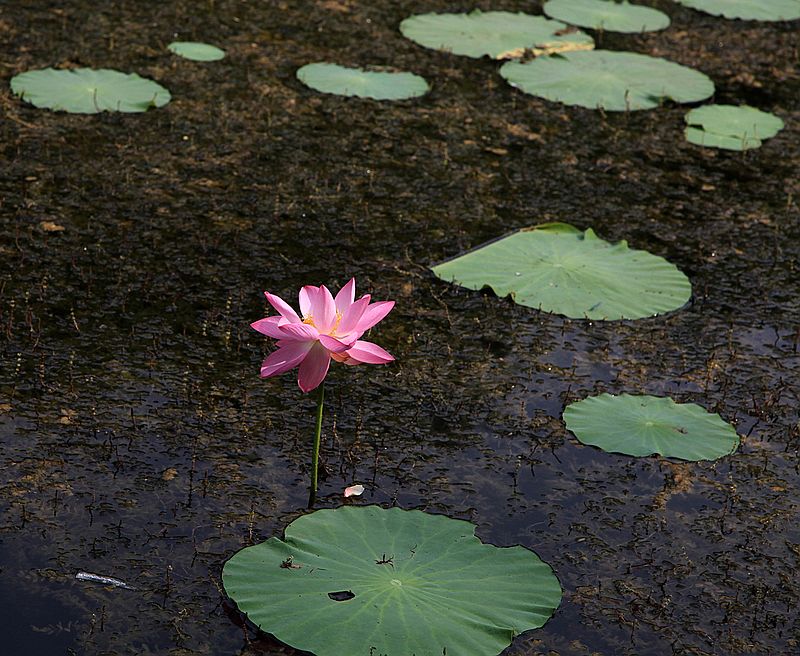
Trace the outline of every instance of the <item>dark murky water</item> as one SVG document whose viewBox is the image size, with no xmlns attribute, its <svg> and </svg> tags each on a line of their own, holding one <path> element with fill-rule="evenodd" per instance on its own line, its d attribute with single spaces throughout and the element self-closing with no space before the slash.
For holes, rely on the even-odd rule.
<svg viewBox="0 0 800 656">
<path fill-rule="evenodd" d="M 338 506 L 343 486 L 362 481 L 369 489 L 357 503 L 399 504 L 472 520 L 485 541 L 530 546 L 553 565 L 566 591 L 562 605 L 545 628 L 517 638 L 508 654 L 790 654 L 798 651 L 798 485 L 798 341 L 799 137 L 797 25 L 724 22 L 663 1 L 649 2 L 671 14 L 674 26 L 659 35 L 605 38 L 604 46 L 663 55 L 712 75 L 720 102 L 747 102 L 783 116 L 787 128 L 758 151 L 740 154 L 700 150 L 682 141 L 683 108 L 610 116 L 535 100 L 506 87 L 493 64 L 428 52 L 401 38 L 395 26 L 411 12 L 470 8 L 441 2 L 255 1 L 64 3 L 36 0 L 0 7 L 0 37 L 5 42 L 0 209 L 1 292 L 0 601 L 7 653 L 114 655 L 249 655 L 292 651 L 246 629 L 218 589 L 222 562 L 242 546 L 278 533 L 305 508 L 313 402 L 301 395 L 292 376 L 261 381 L 257 369 L 267 345 L 247 324 L 265 314 L 262 289 L 293 298 L 302 283 L 340 284 L 355 274 L 363 291 L 399 301 L 374 338 L 399 358 L 394 366 L 333 370 L 325 429 L 322 507 Z M 517 227 L 562 220 L 664 256 L 690 275 L 695 294 L 689 307 L 665 318 L 609 324 L 565 320 L 439 282 L 427 266 Z M 746 437 L 738 454 L 715 463 L 686 464 L 613 455 L 578 445 L 559 419 L 565 403 L 600 391 L 663 394 L 717 411 Z M 74 116 L 38 111 L 11 98 L 6 82 L 15 72 L 46 66 L 86 65 L 139 71 L 170 88 L 174 102 L 144 116 Z M 435 87 L 423 100 L 388 104 L 318 95 L 292 77 L 297 66 L 322 58 L 349 64 L 389 64 L 424 74 Z M 219 43 L 230 55 L 209 66 L 171 58 L 163 48 L 175 36 Z M 73 579 L 79 570 L 117 577 L 137 589 L 109 588 Z M 530 10 L 530 3 L 503 1 L 482 8 Z"/>
</svg>

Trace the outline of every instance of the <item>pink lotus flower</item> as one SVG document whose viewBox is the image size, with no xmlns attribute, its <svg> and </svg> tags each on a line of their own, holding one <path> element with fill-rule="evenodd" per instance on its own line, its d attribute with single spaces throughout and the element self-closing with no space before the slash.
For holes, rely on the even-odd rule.
<svg viewBox="0 0 800 656">
<path fill-rule="evenodd" d="M 334 298 L 326 287 L 304 286 L 299 293 L 299 303 L 303 319 L 282 299 L 265 291 L 266 299 L 280 315 L 267 317 L 251 324 L 252 328 L 265 335 L 278 339 L 278 348 L 265 359 L 261 367 L 261 377 L 269 377 L 281 374 L 299 365 L 298 384 L 303 392 L 308 392 L 318 387 L 326 377 L 331 359 L 350 365 L 363 364 L 386 364 L 395 359 L 378 345 L 359 339 L 364 333 L 383 319 L 394 306 L 394 301 L 370 303 L 370 296 L 366 295 L 355 301 L 355 280 L 351 279 Z"/>
</svg>

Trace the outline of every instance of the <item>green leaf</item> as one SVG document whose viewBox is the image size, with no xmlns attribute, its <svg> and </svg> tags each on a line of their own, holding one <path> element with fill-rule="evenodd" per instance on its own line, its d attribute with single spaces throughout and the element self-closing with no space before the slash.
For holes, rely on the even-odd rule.
<svg viewBox="0 0 800 656">
<path fill-rule="evenodd" d="M 800 18 L 800 0 L 676 0 L 681 4 L 706 13 L 731 19 L 738 19 L 764 21 L 788 21 Z"/>
<path fill-rule="evenodd" d="M 421 96 L 428 92 L 429 87 L 425 79 L 417 75 L 407 72 L 368 71 L 356 68 L 350 68 L 331 63 L 320 62 L 306 65 L 297 70 L 296 76 L 301 82 L 318 91 L 340 95 L 372 98 L 378 100 L 397 100 Z"/>
<path fill-rule="evenodd" d="M 92 114 L 104 111 L 143 112 L 152 107 L 160 107 L 171 101 L 170 93 L 157 83 L 134 74 L 126 74 L 115 70 L 101 69 L 97 70 L 84 68 L 65 70 L 48 68 L 21 73 L 13 77 L 10 84 L 13 93 L 37 107 L 67 112 Z"/>
<path fill-rule="evenodd" d="M 616 2 L 609 0 L 550 0 L 543 5 L 543 11 L 550 17 L 581 27 L 599 30 L 627 33 L 636 33 L 661 30 L 669 26 L 670 22 L 669 16 L 660 11 L 648 7 L 630 4 L 626 1 Z"/>
<path fill-rule="evenodd" d="M 740 151 L 759 147 L 763 140 L 775 136 L 784 126 L 783 121 L 775 115 L 746 106 L 716 105 L 707 105 L 692 110 L 685 115 L 685 121 L 688 125 L 685 132 L 686 139 L 696 145 L 721 148 Z"/>
<path fill-rule="evenodd" d="M 215 46 L 200 42 L 181 42 L 177 41 L 168 44 L 168 50 L 175 54 L 187 59 L 197 61 L 216 61 L 225 58 L 225 51 Z"/>
<path fill-rule="evenodd" d="M 678 309 L 688 301 L 691 295 L 691 286 L 685 275 L 664 259 L 644 251 L 629 249 L 625 240 L 615 245 L 599 239 L 591 229 L 582 232 L 569 225 L 555 223 L 525 229 L 471 251 L 459 257 L 433 267 L 433 272 L 440 278 L 477 291 L 488 285 L 500 298 L 510 294 L 515 302 L 521 305 L 576 318 L 600 320 L 634 319 L 652 316 Z"/>
<path fill-rule="evenodd" d="M 637 456 L 646 456 L 655 454 L 692 461 L 716 459 L 733 453 L 739 445 L 739 438 L 734 428 L 722 420 L 718 414 L 711 414 L 697 404 L 679 404 L 667 397 L 600 394 L 571 404 L 564 410 L 563 418 L 567 428 L 584 444 L 596 446 L 605 451 Z"/>
<path fill-rule="evenodd" d="M 475 58 L 487 56 L 497 59 L 504 59 L 522 56 L 527 48 L 536 54 L 565 51 L 575 49 L 592 49 L 595 43 L 591 37 L 578 31 L 561 34 L 556 34 L 568 27 L 564 24 L 538 16 L 500 11 L 483 12 L 476 10 L 468 14 L 426 14 L 411 16 L 400 23 L 400 31 L 407 38 L 425 47 Z"/>
<path fill-rule="evenodd" d="M 501 67 L 500 74 L 512 85 L 527 93 L 566 104 L 610 111 L 644 110 L 658 107 L 665 98 L 681 103 L 696 102 L 711 96 L 714 91 L 713 82 L 702 73 L 669 61 L 635 53 L 597 50 L 586 52 L 569 52 L 558 56 L 540 57 L 528 62 L 508 62 Z"/>
<path fill-rule="evenodd" d="M 255 625 L 291 646 L 322 656 L 434 656 L 468 654 L 475 656 L 493 656 L 506 647 L 517 633 L 543 626 L 560 602 L 562 590 L 551 568 L 529 550 L 520 546 L 502 548 L 484 544 L 474 535 L 475 527 L 469 522 L 413 511 L 366 506 L 317 511 L 296 520 L 286 528 L 284 540 L 273 538 L 238 552 L 224 565 L 223 580 L 225 590 Z"/>
</svg>

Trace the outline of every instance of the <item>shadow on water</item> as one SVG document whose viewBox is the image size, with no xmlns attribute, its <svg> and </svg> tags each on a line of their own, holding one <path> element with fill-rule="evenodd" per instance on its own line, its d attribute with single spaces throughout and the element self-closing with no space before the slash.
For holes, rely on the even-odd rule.
<svg viewBox="0 0 800 656">
<path fill-rule="evenodd" d="M 798 446 L 800 285 L 797 277 L 798 209 L 796 25 L 721 21 L 662 0 L 651 3 L 672 14 L 673 26 L 660 34 L 607 37 L 613 47 L 649 52 L 700 68 L 715 79 L 719 100 L 747 100 L 783 117 L 788 127 L 759 150 L 742 154 L 699 149 L 682 141 L 683 108 L 667 104 L 657 111 L 609 116 L 541 101 L 510 89 L 496 76 L 496 65 L 424 50 L 401 38 L 395 26 L 418 7 L 412 3 L 298 2 L 113 3 L 113 8 L 79 0 L 62 7 L 40 0 L 0 10 L 0 33 L 9 45 L 3 79 L 28 68 L 79 64 L 139 71 L 170 88 L 173 102 L 146 115 L 75 116 L 36 110 L 3 93 L 0 259 L 0 611 L 13 629 L 3 637 L 14 653 L 120 656 L 293 653 L 245 625 L 219 587 L 222 564 L 238 549 L 276 534 L 305 511 L 314 402 L 300 393 L 291 375 L 260 381 L 257 368 L 268 346 L 248 325 L 266 314 L 262 289 L 293 299 L 302 283 L 340 285 L 355 274 L 361 290 L 398 304 L 372 337 L 398 358 L 388 367 L 332 368 L 328 380 L 319 507 L 339 507 L 344 486 L 362 482 L 367 492 L 355 501 L 424 509 L 474 521 L 486 542 L 527 545 L 552 564 L 565 590 L 563 604 L 545 628 L 518 637 L 506 654 L 786 654 L 798 651 Z M 565 221 L 668 258 L 692 279 L 694 296 L 687 307 L 666 317 L 614 324 L 568 321 L 437 281 L 426 267 L 514 229 L 544 221 Z M 717 412 L 744 437 L 738 454 L 715 463 L 679 463 L 657 458 L 632 459 L 581 446 L 559 419 L 566 403 L 600 392 L 666 394 Z M 315 94 L 294 79 L 296 66 L 320 59 L 390 65 L 424 74 L 434 85 L 428 97 L 395 105 Z M 163 50 L 177 33 L 224 46 L 229 57 L 210 66 L 178 60 Z M 124 580 L 134 591 L 74 580 L 79 570 Z M 526 10 L 522 3 L 507 1 L 494 8 Z M 438 0 L 425 10 L 452 9 Z"/>
</svg>

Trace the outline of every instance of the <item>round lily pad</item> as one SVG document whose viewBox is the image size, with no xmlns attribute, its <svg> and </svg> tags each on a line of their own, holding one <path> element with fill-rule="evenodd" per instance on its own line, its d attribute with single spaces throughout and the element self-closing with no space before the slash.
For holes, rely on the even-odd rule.
<svg viewBox="0 0 800 656">
<path fill-rule="evenodd" d="M 500 11 L 483 12 L 475 10 L 470 13 L 425 14 L 412 16 L 400 22 L 400 31 L 407 38 L 425 47 L 475 58 L 488 56 L 498 60 L 522 56 L 526 50 L 532 50 L 535 55 L 579 49 L 585 50 L 595 47 L 591 37 L 577 30 L 571 30 L 565 24 L 538 16 Z"/>
<path fill-rule="evenodd" d="M 543 5 L 543 12 L 551 17 L 573 25 L 591 29 L 627 33 L 636 33 L 661 30 L 669 26 L 670 22 L 669 16 L 660 11 L 649 7 L 631 4 L 627 1 L 617 2 L 610 0 L 550 0 Z"/>
<path fill-rule="evenodd" d="M 215 61 L 223 59 L 226 56 L 224 50 L 212 45 L 200 42 L 185 42 L 178 41 L 168 44 L 168 50 L 175 54 L 187 59 L 197 61 Z"/>
<path fill-rule="evenodd" d="M 667 397 L 601 394 L 571 404 L 564 409 L 563 418 L 567 428 L 584 444 L 596 446 L 605 451 L 645 457 L 653 454 L 693 461 L 716 459 L 733 453 L 739 445 L 739 438 L 734 428 L 715 414 L 710 413 L 697 404 L 679 404 Z"/>
<path fill-rule="evenodd" d="M 500 68 L 500 74 L 512 85 L 527 93 L 553 101 L 595 109 L 601 108 L 607 111 L 645 110 L 657 107 L 665 98 L 680 103 L 696 102 L 712 96 L 714 89 L 713 83 L 705 74 L 663 59 L 635 53 L 598 50 L 586 52 L 569 52 L 559 56 L 539 57 L 527 62 L 507 62 Z"/>
<path fill-rule="evenodd" d="M 426 94 L 430 87 L 425 79 L 412 73 L 406 72 L 369 71 L 357 68 L 350 68 L 331 63 L 318 62 L 306 65 L 297 70 L 296 76 L 301 82 L 318 91 L 340 95 L 370 98 L 378 100 L 396 100 L 417 97 Z"/>
<path fill-rule="evenodd" d="M 691 295 L 691 285 L 685 275 L 664 259 L 645 251 L 629 249 L 625 240 L 614 245 L 601 239 L 589 228 L 583 233 L 569 224 L 555 223 L 527 228 L 433 267 L 433 272 L 440 278 L 474 290 L 490 286 L 499 297 L 510 295 L 517 304 L 571 317 L 598 320 L 634 319 L 652 316 L 678 309 L 688 301 Z"/>
<path fill-rule="evenodd" d="M 48 68 L 21 73 L 12 78 L 10 84 L 13 93 L 36 107 L 68 112 L 92 114 L 104 111 L 143 112 L 152 107 L 160 107 L 168 103 L 171 98 L 169 91 L 157 83 L 133 73 L 129 74 L 107 69 L 98 70 L 85 68 L 60 70 Z"/>
<path fill-rule="evenodd" d="M 800 18 L 800 0 L 676 0 L 681 4 L 706 13 L 731 19 L 737 19 L 763 21 L 788 21 Z"/>
<path fill-rule="evenodd" d="M 560 602 L 562 589 L 551 568 L 529 550 L 520 546 L 501 548 L 483 543 L 474 534 L 475 526 L 467 522 L 413 510 L 366 506 L 317 511 L 293 521 L 286 529 L 284 540 L 273 538 L 238 552 L 224 565 L 223 582 L 226 591 L 253 624 L 291 646 L 321 656 L 359 655 L 420 656 L 458 655 L 493 656 L 508 646 L 516 634 L 543 626 Z"/>
<path fill-rule="evenodd" d="M 717 105 L 708 105 L 691 110 L 684 116 L 688 126 L 685 131 L 686 140 L 696 145 L 740 151 L 760 147 L 763 140 L 775 136 L 784 126 L 783 121 L 775 115 L 747 106 Z"/>
</svg>

